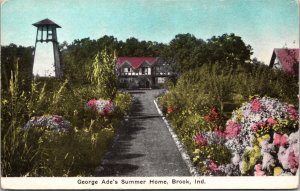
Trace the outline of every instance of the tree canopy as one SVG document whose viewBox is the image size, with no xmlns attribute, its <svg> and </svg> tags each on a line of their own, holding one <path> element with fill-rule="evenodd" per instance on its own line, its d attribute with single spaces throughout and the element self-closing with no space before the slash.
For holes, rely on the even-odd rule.
<svg viewBox="0 0 300 191">
<path fill-rule="evenodd" d="M 191 34 L 187 33 L 188 34 L 180 34 L 176 35 L 174 39 L 170 43 L 163 55 L 164 56 L 175 59 L 177 70 L 182 73 L 189 70 L 194 69 L 208 63 L 220 63 L 226 65 L 226 66 L 231 65 L 235 66 L 238 64 L 245 64 L 250 63 L 250 57 L 252 54 L 252 49 L 250 45 L 246 45 L 243 41 L 241 37 L 237 36 L 234 34 L 224 34 L 218 37 L 214 36 L 206 41 L 197 38 Z"/>
<path fill-rule="evenodd" d="M 14 44 L 10 44 L 10 45 L 1 47 L 1 84 L 2 88 L 4 88 L 8 87 L 9 82 L 11 75 L 11 71 L 14 71 L 18 62 L 19 68 L 20 77 L 23 81 L 22 82 L 22 86 L 26 86 L 26 87 L 30 86 L 30 83 L 26 83 L 30 80 L 32 71 L 32 67 L 33 57 L 32 55 L 33 51 L 33 47 L 28 47 L 18 46 Z"/>
<path fill-rule="evenodd" d="M 105 35 L 96 40 L 88 38 L 76 39 L 70 43 L 64 41 L 59 46 L 62 53 L 64 72 L 65 76 L 70 80 L 79 81 L 83 83 L 88 83 L 88 72 L 93 62 L 96 55 L 105 49 L 108 54 L 115 54 L 118 56 L 146 56 L 161 57 L 173 70 L 178 72 L 179 74 L 202 66 L 209 63 L 218 63 L 227 66 L 245 65 L 249 65 L 252 52 L 251 46 L 245 44 L 242 38 L 232 33 L 219 36 L 213 36 L 212 38 L 205 40 L 198 38 L 191 34 L 186 34 L 178 34 L 168 43 L 161 43 L 153 41 L 146 41 L 131 37 L 124 41 L 118 40 L 113 36 L 109 36 Z M 19 57 L 19 65 L 21 69 L 27 72 L 27 79 L 32 71 L 32 47 L 23 47 L 12 44 L 8 46 L 2 46 L 1 63 L 2 74 L 3 80 L 2 85 L 6 83 L 9 78 L 10 71 L 14 69 L 13 65 Z"/>
</svg>

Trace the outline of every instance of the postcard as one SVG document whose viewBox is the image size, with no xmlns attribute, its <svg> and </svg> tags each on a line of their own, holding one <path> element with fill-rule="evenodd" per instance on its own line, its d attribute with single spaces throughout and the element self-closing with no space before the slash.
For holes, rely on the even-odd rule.
<svg viewBox="0 0 300 191">
<path fill-rule="evenodd" d="M 43 189 L 236 189 L 299 189 L 299 1 L 289 0 L 96 0 L 2 0 L 1 5 L 1 188 L 26 190 Z"/>
</svg>

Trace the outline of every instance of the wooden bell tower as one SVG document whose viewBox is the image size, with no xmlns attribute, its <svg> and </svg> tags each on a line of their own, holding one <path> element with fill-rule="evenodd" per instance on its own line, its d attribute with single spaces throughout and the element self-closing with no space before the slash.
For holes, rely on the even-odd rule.
<svg viewBox="0 0 300 191">
<path fill-rule="evenodd" d="M 36 39 L 34 51 L 34 60 L 33 67 L 36 63 L 35 62 L 37 43 L 39 42 L 42 43 L 47 42 L 45 43 L 52 42 L 53 46 L 54 65 L 55 73 L 55 77 L 58 78 L 62 78 L 63 76 L 62 66 L 60 58 L 59 49 L 58 45 L 56 28 L 61 28 L 61 26 L 60 26 L 49 19 L 45 19 L 33 24 L 33 26 L 37 27 Z"/>
</svg>

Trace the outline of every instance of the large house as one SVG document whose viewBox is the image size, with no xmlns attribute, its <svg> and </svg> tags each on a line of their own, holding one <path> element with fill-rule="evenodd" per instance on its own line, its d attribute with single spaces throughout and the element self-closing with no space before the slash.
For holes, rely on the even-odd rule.
<svg viewBox="0 0 300 191">
<path fill-rule="evenodd" d="M 163 60 L 158 57 L 117 57 L 116 68 L 119 84 L 120 87 L 125 88 L 153 88 L 158 87 L 165 82 L 166 79 L 174 75 L 174 73 L 169 69 L 167 64 Z"/>
<path fill-rule="evenodd" d="M 275 48 L 272 55 L 269 67 L 282 70 L 287 73 L 293 75 L 298 75 L 299 65 L 299 49 L 277 48 Z"/>
</svg>

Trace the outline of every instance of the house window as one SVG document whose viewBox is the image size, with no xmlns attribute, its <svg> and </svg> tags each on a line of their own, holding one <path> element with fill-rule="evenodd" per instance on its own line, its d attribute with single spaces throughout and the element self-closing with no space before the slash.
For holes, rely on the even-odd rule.
<svg viewBox="0 0 300 191">
<path fill-rule="evenodd" d="M 148 75 L 149 73 L 148 67 L 144 67 L 140 68 L 142 69 L 142 75 Z"/>
<path fill-rule="evenodd" d="M 157 79 L 157 83 L 160 84 L 164 83 L 165 82 L 165 78 L 163 77 L 158 77 Z"/>
<path fill-rule="evenodd" d="M 124 72 L 126 73 L 131 72 L 131 68 L 124 68 L 123 71 Z"/>
<path fill-rule="evenodd" d="M 146 67 L 142 67 L 142 74 L 145 75 L 146 74 L 147 76 L 148 72 L 148 68 Z"/>
<path fill-rule="evenodd" d="M 156 67 L 156 72 L 160 72 L 160 67 L 158 67 L 160 66 Z"/>
<path fill-rule="evenodd" d="M 276 58 L 274 62 L 273 68 L 278 69 L 282 69 L 282 67 L 280 63 L 279 62 L 278 58 Z"/>
</svg>

